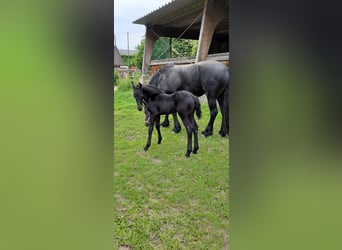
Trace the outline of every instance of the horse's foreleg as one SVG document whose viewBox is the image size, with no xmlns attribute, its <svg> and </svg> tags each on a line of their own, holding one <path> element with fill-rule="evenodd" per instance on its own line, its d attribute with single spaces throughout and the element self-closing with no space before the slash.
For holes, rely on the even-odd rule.
<svg viewBox="0 0 342 250">
<path fill-rule="evenodd" d="M 149 126 L 150 122 L 150 114 L 148 110 L 146 109 L 146 105 L 144 105 L 145 107 L 144 106 L 145 118 L 145 126 Z"/>
<path fill-rule="evenodd" d="M 165 115 L 164 121 L 161 123 L 162 128 L 163 127 L 169 127 L 169 120 L 168 115 Z"/>
<path fill-rule="evenodd" d="M 179 122 L 177 117 L 177 113 L 174 113 L 172 114 L 174 122 L 174 127 L 172 131 L 175 133 L 179 133 L 181 130 L 181 126 Z"/>
<path fill-rule="evenodd" d="M 162 140 L 162 138 L 160 130 L 160 115 L 156 116 L 155 122 L 155 126 L 157 130 L 158 134 L 158 144 L 160 144 Z"/>
<path fill-rule="evenodd" d="M 147 142 L 144 148 L 145 151 L 147 151 L 151 144 L 152 133 L 153 131 L 154 121 L 155 123 L 154 117 L 151 116 L 151 119 L 148 130 L 148 137 Z"/>
<path fill-rule="evenodd" d="M 210 119 L 206 128 L 202 133 L 205 136 L 209 136 L 213 134 L 213 125 L 218 112 L 217 108 L 216 99 L 208 99 L 208 103 L 210 111 Z"/>
</svg>

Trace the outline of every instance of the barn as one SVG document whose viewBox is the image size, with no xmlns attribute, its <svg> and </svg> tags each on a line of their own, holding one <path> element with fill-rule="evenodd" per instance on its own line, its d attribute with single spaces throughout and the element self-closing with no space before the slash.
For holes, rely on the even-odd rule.
<svg viewBox="0 0 342 250">
<path fill-rule="evenodd" d="M 114 68 L 117 68 L 121 66 L 122 65 L 123 65 L 121 56 L 118 49 L 117 48 L 115 44 L 114 45 Z"/>
<path fill-rule="evenodd" d="M 212 59 L 229 63 L 229 4 L 228 0 L 173 0 L 167 4 L 136 20 L 132 23 L 144 25 L 146 26 L 144 56 L 142 70 L 146 75 L 150 66 L 153 74 L 159 67 L 169 63 L 180 64 L 187 64 L 202 61 L 208 59 Z M 175 58 L 167 60 L 151 61 L 152 52 L 154 44 L 159 37 L 165 37 L 189 39 L 193 39 L 198 40 L 198 45 L 196 57 L 192 58 L 185 58 L 179 59 Z"/>
</svg>

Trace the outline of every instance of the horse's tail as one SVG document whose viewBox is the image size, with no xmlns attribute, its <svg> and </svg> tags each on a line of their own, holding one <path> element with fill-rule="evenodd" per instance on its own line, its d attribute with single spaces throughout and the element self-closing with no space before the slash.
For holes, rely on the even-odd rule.
<svg viewBox="0 0 342 250">
<path fill-rule="evenodd" d="M 198 97 L 196 96 L 194 96 L 195 106 L 195 111 L 198 118 L 200 119 L 202 115 L 201 109 L 201 105 Z"/>
</svg>

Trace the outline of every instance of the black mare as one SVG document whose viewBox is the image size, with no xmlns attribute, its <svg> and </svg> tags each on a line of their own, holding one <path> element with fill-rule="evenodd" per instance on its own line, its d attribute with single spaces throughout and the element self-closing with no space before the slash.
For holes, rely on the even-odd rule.
<svg viewBox="0 0 342 250">
<path fill-rule="evenodd" d="M 145 152 L 150 147 L 153 128 L 154 124 L 158 133 L 158 145 L 163 140 L 160 131 L 160 115 L 167 114 L 178 113 L 182 120 L 187 132 L 187 147 L 186 156 L 189 157 L 191 152 L 195 153 L 199 150 L 198 139 L 198 127 L 194 117 L 194 111 L 199 119 L 201 116 L 201 106 L 198 97 L 187 91 L 178 91 L 172 94 L 166 94 L 156 87 L 141 84 L 135 85 L 132 82 L 133 91 L 133 95 L 137 103 L 138 110 L 141 111 L 143 102 L 145 105 L 145 109 L 149 112 L 150 118 L 148 133 L 148 139 L 144 148 Z M 194 136 L 194 147 L 192 150 L 192 133 Z"/>
<path fill-rule="evenodd" d="M 197 96 L 206 95 L 210 111 L 210 119 L 205 130 L 201 133 L 205 136 L 213 135 L 213 125 L 218 112 L 216 101 L 218 101 L 222 116 L 222 122 L 219 134 L 224 137 L 225 135 L 229 134 L 229 68 L 224 64 L 213 60 L 209 60 L 189 65 L 168 65 L 160 69 L 152 78 L 149 83 L 149 85 L 155 86 L 163 90 L 167 93 L 173 93 L 180 90 L 187 90 Z M 175 126 L 173 130 L 176 133 L 180 131 L 180 126 L 175 114 L 173 117 Z M 166 116 L 163 124 L 168 127 L 168 117 Z"/>
</svg>

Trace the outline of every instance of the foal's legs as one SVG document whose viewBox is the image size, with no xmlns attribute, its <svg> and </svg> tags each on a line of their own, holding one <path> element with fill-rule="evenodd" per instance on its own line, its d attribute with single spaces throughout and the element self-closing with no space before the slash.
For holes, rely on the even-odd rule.
<svg viewBox="0 0 342 250">
<path fill-rule="evenodd" d="M 216 116 L 218 112 L 217 108 L 216 99 L 214 98 L 209 98 L 208 96 L 208 103 L 210 111 L 210 119 L 206 128 L 202 133 L 205 136 L 209 136 L 213 134 L 213 126 Z"/>
<path fill-rule="evenodd" d="M 193 127 L 191 122 L 188 116 L 181 115 L 182 120 L 187 132 L 187 148 L 186 157 L 189 157 L 192 150 L 192 135 Z"/>
<path fill-rule="evenodd" d="M 177 113 L 174 113 L 172 114 L 174 122 L 174 127 L 172 131 L 175 133 L 179 133 L 181 130 L 181 126 L 179 122 L 177 117 Z"/>
<path fill-rule="evenodd" d="M 158 144 L 160 144 L 162 140 L 162 138 L 160 130 L 160 115 L 157 115 L 155 119 L 155 126 L 157 130 L 158 134 Z"/>
<path fill-rule="evenodd" d="M 148 130 L 148 137 L 147 142 L 144 148 L 145 151 L 147 151 L 151 144 L 151 140 L 152 136 L 153 128 L 155 121 L 155 119 L 153 115 L 151 113 L 150 115 L 150 122 Z"/>
<path fill-rule="evenodd" d="M 181 131 L 181 127 L 177 117 L 177 114 L 175 113 L 172 114 L 174 122 L 174 127 L 172 131 L 175 133 L 179 133 Z M 164 123 L 163 121 L 161 124 L 161 126 L 166 127 L 170 126 L 169 125 L 169 120 L 168 115 L 165 115 Z"/>
<path fill-rule="evenodd" d="M 169 120 L 168 115 L 165 115 L 164 121 L 161 123 L 162 128 L 163 127 L 169 127 Z"/>
<path fill-rule="evenodd" d="M 174 122 L 174 127 L 172 131 L 175 133 L 179 133 L 181 131 L 181 127 L 177 117 L 177 114 L 175 113 L 172 114 Z M 169 125 L 169 120 L 168 115 L 165 115 L 165 118 L 163 123 L 161 123 L 161 126 L 166 127 L 170 126 Z"/>
<path fill-rule="evenodd" d="M 198 127 L 194 117 L 194 113 L 191 117 L 191 120 L 193 131 L 192 131 L 194 135 L 194 147 L 192 152 L 195 154 L 196 154 L 199 148 L 198 141 Z"/>
</svg>

